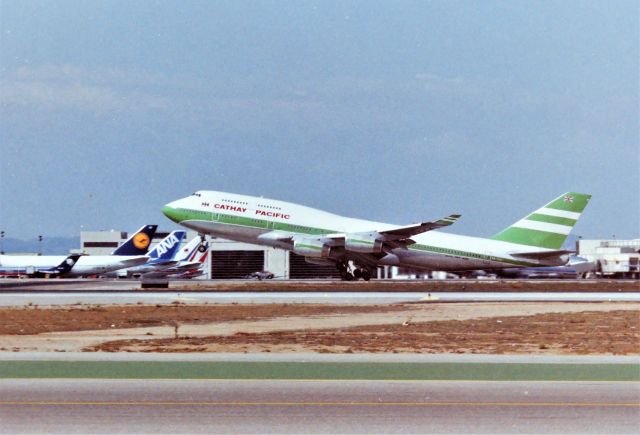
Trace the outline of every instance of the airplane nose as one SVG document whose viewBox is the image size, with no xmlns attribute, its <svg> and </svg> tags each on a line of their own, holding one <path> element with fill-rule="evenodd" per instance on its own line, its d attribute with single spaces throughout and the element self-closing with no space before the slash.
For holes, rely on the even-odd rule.
<svg viewBox="0 0 640 435">
<path fill-rule="evenodd" d="M 177 223 L 181 222 L 180 221 L 180 213 L 177 207 L 175 207 L 175 202 L 171 202 L 173 203 L 166 204 L 162 209 L 162 213 L 171 220 Z"/>
</svg>

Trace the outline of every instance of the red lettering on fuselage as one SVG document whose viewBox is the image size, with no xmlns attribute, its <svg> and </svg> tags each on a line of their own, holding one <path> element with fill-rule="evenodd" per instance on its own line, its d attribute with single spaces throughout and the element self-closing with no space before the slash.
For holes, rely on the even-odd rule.
<svg viewBox="0 0 640 435">
<path fill-rule="evenodd" d="M 222 210 L 233 211 L 238 212 L 245 213 L 247 209 L 243 207 L 241 207 L 225 204 L 214 204 L 214 208 Z"/>
<path fill-rule="evenodd" d="M 261 210 L 257 209 L 255 214 L 258 215 L 271 217 L 276 218 L 286 219 L 286 220 L 290 219 L 290 215 L 288 214 L 276 212 Z"/>
</svg>

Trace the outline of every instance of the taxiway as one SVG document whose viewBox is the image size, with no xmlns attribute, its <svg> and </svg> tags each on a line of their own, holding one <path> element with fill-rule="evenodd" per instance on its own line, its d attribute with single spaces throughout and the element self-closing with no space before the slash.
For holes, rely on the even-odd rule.
<svg viewBox="0 0 640 435">
<path fill-rule="evenodd" d="M 203 380 L 191 381 L 159 380 L 3 380 L 0 384 L 0 431 L 6 433 L 287 433 L 635 433 L 640 425 L 640 385 L 632 382 L 496 382 L 379 381 Z"/>
</svg>

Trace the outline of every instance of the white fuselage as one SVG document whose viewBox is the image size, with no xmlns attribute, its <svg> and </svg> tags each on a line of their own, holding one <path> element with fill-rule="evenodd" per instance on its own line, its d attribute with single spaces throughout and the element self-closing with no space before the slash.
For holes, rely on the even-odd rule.
<svg viewBox="0 0 640 435">
<path fill-rule="evenodd" d="M 188 228 L 218 237 L 260 245 L 290 249 L 290 243 L 283 242 L 279 235 L 318 237 L 327 234 L 390 230 L 398 225 L 345 217 L 309 207 L 277 200 L 213 191 L 200 191 L 190 196 L 167 204 L 163 212 L 173 220 Z M 526 266 L 539 265 L 536 261 L 512 257 L 512 253 L 532 251 L 532 247 L 496 240 L 450 234 L 434 231 L 430 231 L 411 237 L 416 243 L 411 246 L 393 249 L 377 263 L 381 265 L 393 265 L 432 270 L 467 270 L 511 267 L 515 265 Z"/>
<path fill-rule="evenodd" d="M 64 275 L 66 277 L 78 277 L 83 276 L 96 275 L 128 267 L 145 263 L 149 258 L 145 256 L 114 256 L 110 255 L 90 256 L 81 256 L 69 272 Z M 0 273 L 14 273 L 17 275 L 28 274 L 30 270 L 34 269 L 49 268 L 54 268 L 66 259 L 66 256 L 54 256 L 48 255 L 42 256 L 30 255 L 28 256 L 0 255 Z"/>
</svg>

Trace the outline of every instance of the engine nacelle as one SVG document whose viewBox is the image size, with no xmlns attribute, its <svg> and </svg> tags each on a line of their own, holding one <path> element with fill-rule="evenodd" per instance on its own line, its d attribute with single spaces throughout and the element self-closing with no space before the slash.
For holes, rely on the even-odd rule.
<svg viewBox="0 0 640 435">
<path fill-rule="evenodd" d="M 307 257 L 317 257 L 324 258 L 329 257 L 330 253 L 331 247 L 326 244 L 323 240 L 319 239 L 303 238 L 305 239 L 298 239 L 294 240 L 293 248 L 293 252 L 299 255 Z"/>
<path fill-rule="evenodd" d="M 378 253 L 382 252 L 383 242 L 379 233 L 373 232 L 371 233 L 351 233 L 346 235 L 345 240 L 345 249 L 348 251 L 363 253 Z"/>
</svg>

